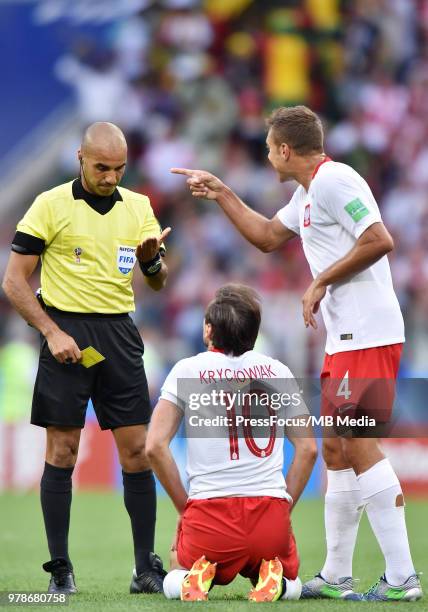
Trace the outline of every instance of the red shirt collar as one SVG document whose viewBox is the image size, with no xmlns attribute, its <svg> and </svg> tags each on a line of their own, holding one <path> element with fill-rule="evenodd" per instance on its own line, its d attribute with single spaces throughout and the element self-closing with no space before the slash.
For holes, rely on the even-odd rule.
<svg viewBox="0 0 428 612">
<path fill-rule="evenodd" d="M 322 160 L 321 160 L 315 168 L 314 170 L 311 178 L 313 179 L 316 175 L 317 174 L 319 169 L 321 166 L 322 165 L 327 162 L 331 161 L 333 160 L 329 157 L 327 156 Z"/>
<path fill-rule="evenodd" d="M 212 352 L 223 353 L 224 355 L 224 351 L 214 347 L 210 348 L 209 347 L 208 351 Z"/>
</svg>

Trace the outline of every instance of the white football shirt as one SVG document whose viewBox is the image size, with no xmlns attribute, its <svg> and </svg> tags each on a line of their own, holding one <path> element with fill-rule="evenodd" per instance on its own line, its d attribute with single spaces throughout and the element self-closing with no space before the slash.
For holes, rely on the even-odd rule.
<svg viewBox="0 0 428 612">
<path fill-rule="evenodd" d="M 237 393 L 233 408 L 236 415 L 246 414 L 240 400 L 248 387 L 243 381 L 251 379 L 251 391 L 256 386 L 266 386 L 270 391 L 285 395 L 279 401 L 284 407 L 273 410 L 278 418 L 291 419 L 307 413 L 307 408 L 303 401 L 296 381 L 288 368 L 280 362 L 255 351 L 248 351 L 236 357 L 215 351 L 206 351 L 195 356 L 181 360 L 174 366 L 164 382 L 160 397 L 173 403 L 182 411 L 186 425 L 187 453 L 186 471 L 189 482 L 189 497 L 195 499 L 236 496 L 268 496 L 291 499 L 287 492 L 283 474 L 284 446 L 284 427 L 266 428 L 264 437 L 253 437 L 255 431 L 251 426 L 245 431 L 242 423 L 235 428 L 231 425 L 217 426 L 198 422 L 199 418 L 231 417 L 226 405 L 233 403 L 230 399 L 223 405 L 217 407 L 210 403 L 204 407 L 195 408 L 202 400 L 195 402 L 195 395 L 212 393 L 212 389 L 226 389 L 229 394 Z M 268 407 L 256 407 L 255 411 L 251 403 L 251 416 L 270 418 Z"/>
<path fill-rule="evenodd" d="M 367 183 L 357 172 L 347 165 L 335 162 L 327 158 L 315 171 L 307 193 L 301 184 L 296 190 L 289 204 L 276 213 L 282 223 L 301 237 L 304 252 L 314 278 L 349 252 L 363 232 L 374 223 L 382 221 L 376 201 Z M 327 332 L 326 350 L 327 354 L 404 342 L 404 324 L 399 304 L 393 288 L 388 258 L 384 255 L 380 260 L 361 272 L 344 281 L 330 285 L 320 306 Z"/>
</svg>

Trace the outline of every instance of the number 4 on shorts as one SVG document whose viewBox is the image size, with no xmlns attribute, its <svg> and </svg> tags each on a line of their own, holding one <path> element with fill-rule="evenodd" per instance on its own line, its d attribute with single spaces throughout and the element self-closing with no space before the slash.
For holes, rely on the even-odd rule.
<svg viewBox="0 0 428 612">
<path fill-rule="evenodd" d="M 351 396 L 352 392 L 349 388 L 349 369 L 345 374 L 343 378 L 340 383 L 338 390 L 336 394 L 337 397 L 344 397 L 346 401 L 347 399 L 348 401 Z"/>
</svg>

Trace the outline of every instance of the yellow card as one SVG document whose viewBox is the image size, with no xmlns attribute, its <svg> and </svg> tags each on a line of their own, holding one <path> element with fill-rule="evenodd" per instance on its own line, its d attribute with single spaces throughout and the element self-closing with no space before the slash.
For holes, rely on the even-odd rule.
<svg viewBox="0 0 428 612">
<path fill-rule="evenodd" d="M 106 359 L 101 353 L 99 353 L 94 347 L 90 346 L 81 351 L 82 358 L 81 359 L 80 364 L 87 368 L 89 368 Z"/>
</svg>

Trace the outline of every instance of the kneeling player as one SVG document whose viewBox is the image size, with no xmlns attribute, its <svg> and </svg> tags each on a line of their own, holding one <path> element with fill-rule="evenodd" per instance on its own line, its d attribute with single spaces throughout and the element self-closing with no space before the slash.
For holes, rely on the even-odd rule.
<svg viewBox="0 0 428 612">
<path fill-rule="evenodd" d="M 299 560 L 290 521 L 290 511 L 306 485 L 316 458 L 316 443 L 312 437 L 297 436 L 288 427 L 286 432 L 295 449 L 294 460 L 288 472 L 286 485 L 283 474 L 283 439 L 278 433 L 281 425 L 269 424 L 266 435 L 255 436 L 252 429 L 244 423 L 243 435 L 239 438 L 238 416 L 253 415 L 253 406 L 239 406 L 237 381 L 243 382 L 242 377 L 264 379 L 265 385 L 275 388 L 286 380 L 296 385 L 290 370 L 280 362 L 253 350 L 258 333 L 261 315 L 258 296 L 251 288 L 239 285 L 229 285 L 219 289 L 206 311 L 204 325 L 204 341 L 208 350 L 193 357 L 179 361 L 168 375 L 153 415 L 147 441 L 147 454 L 154 470 L 180 514 L 175 542 L 172 548 L 178 569 L 173 569 L 164 580 L 164 592 L 167 597 L 190 601 L 206 600 L 211 584 L 226 585 L 239 574 L 249 578 L 255 586 L 249 593 L 249 599 L 255 601 L 274 601 L 280 598 L 299 599 L 302 585 L 298 577 Z M 189 402 L 182 387 L 193 381 L 192 389 L 206 395 L 216 385 L 229 390 L 224 405 L 209 405 L 204 411 L 224 425 L 222 438 L 216 433 L 213 419 L 211 428 L 200 426 L 191 437 L 188 430 L 199 423 L 203 412 Z M 184 416 L 187 428 L 187 472 L 189 480 L 189 495 L 185 490 L 169 446 Z M 287 408 L 288 417 L 306 413 L 306 406 L 297 406 L 292 416 Z M 263 413 L 272 415 L 271 406 L 266 406 Z M 251 389 L 259 384 L 252 380 Z"/>
</svg>

